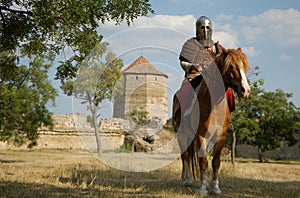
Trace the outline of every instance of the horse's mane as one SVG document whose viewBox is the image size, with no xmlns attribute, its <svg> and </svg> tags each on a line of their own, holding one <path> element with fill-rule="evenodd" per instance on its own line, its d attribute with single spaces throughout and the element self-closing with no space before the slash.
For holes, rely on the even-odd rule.
<svg viewBox="0 0 300 198">
<path fill-rule="evenodd" d="M 242 61 L 243 65 L 243 68 L 240 69 L 242 69 L 247 73 L 248 69 L 249 71 L 250 66 L 246 55 L 242 52 L 241 48 L 237 48 L 239 49 L 227 49 L 227 52 L 228 54 L 225 60 L 224 72 L 225 71 L 227 71 L 230 65 L 235 66 L 240 61 Z"/>
</svg>

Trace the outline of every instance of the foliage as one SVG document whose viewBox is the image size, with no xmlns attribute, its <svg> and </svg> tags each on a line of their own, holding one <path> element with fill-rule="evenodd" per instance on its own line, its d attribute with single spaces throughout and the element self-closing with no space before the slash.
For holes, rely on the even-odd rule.
<svg viewBox="0 0 300 198">
<path fill-rule="evenodd" d="M 133 108 L 129 113 L 128 111 L 127 117 L 136 124 L 140 126 L 143 126 L 148 124 L 150 120 L 149 113 L 149 112 L 140 108 Z"/>
<path fill-rule="evenodd" d="M 88 49 L 85 45 L 93 44 L 89 48 L 91 49 L 98 40 L 92 42 L 95 38 L 99 38 L 95 30 L 98 28 L 99 24 L 108 21 L 113 21 L 118 24 L 125 20 L 129 25 L 132 20 L 142 16 L 146 16 L 149 12 L 154 13 L 148 0 L 88 0 L 74 1 L 64 0 L 60 1 L 54 0 L 25 0 L 21 1 L 1 1 L 0 5 L 1 13 L 1 36 L 0 49 L 13 49 L 23 41 L 23 48 L 25 48 L 33 53 L 40 52 L 45 52 L 47 49 L 60 50 L 67 45 L 72 47 L 74 51 L 78 51 L 82 53 L 89 53 L 82 48 Z"/>
<path fill-rule="evenodd" d="M 62 87 L 65 92 L 69 94 L 74 94 L 77 98 L 82 99 L 86 101 L 94 100 L 95 105 L 97 105 L 104 100 L 107 99 L 111 100 L 119 90 L 121 82 L 122 73 L 121 68 L 123 67 L 123 63 L 121 59 L 117 58 L 115 54 L 111 52 L 106 53 L 107 47 L 107 43 L 99 43 L 95 48 L 85 59 L 80 66 L 80 69 L 75 80 L 68 80 Z"/>
<path fill-rule="evenodd" d="M 46 109 L 46 104 L 52 101 L 54 104 L 55 91 L 48 79 L 47 72 L 53 64 L 56 57 L 63 54 L 65 59 L 58 63 L 58 67 L 56 79 L 60 80 L 65 91 L 72 90 L 69 81 L 76 77 L 79 66 L 90 52 L 101 40 L 102 36 L 97 33 L 99 25 L 108 21 L 113 21 L 118 24 L 125 20 L 129 25 L 136 18 L 140 16 L 145 16 L 149 13 L 154 13 L 148 0 L 88 0 L 74 1 L 64 0 L 60 1 L 54 0 L 34 0 L 12 1 L 5 0 L 0 2 L 0 86 L 0 122 L 1 140 L 14 142 L 19 145 L 26 142 L 26 139 L 30 140 L 30 146 L 35 145 L 38 137 L 37 128 L 42 125 L 51 125 L 51 113 Z"/>
<path fill-rule="evenodd" d="M 47 109 L 47 104 L 49 100 L 54 101 L 56 94 L 55 90 L 47 79 L 47 70 L 50 65 L 44 62 L 43 57 L 35 57 L 29 60 L 28 66 L 21 64 L 17 66 L 17 56 L 6 52 L 0 52 L 0 132 L 0 140 L 13 143 L 16 145 L 21 145 L 29 141 L 28 147 L 36 146 L 38 137 L 37 130 L 41 125 L 45 125 L 52 126 L 52 121 L 51 114 Z"/>
<path fill-rule="evenodd" d="M 118 153 L 131 152 L 133 151 L 133 145 L 130 145 L 129 143 L 125 143 L 127 144 L 124 144 L 114 151 Z"/>
<path fill-rule="evenodd" d="M 93 129 L 95 126 L 93 121 L 93 117 L 91 115 L 87 115 L 87 120 L 86 120 L 90 125 Z"/>
<path fill-rule="evenodd" d="M 163 127 L 165 129 L 171 133 L 171 134 L 175 135 L 176 133 L 173 126 L 172 122 L 172 118 L 168 119 L 166 123 Z"/>
<path fill-rule="evenodd" d="M 115 54 L 111 52 L 106 53 L 107 47 L 107 43 L 99 43 L 94 49 L 86 58 L 82 63 L 80 67 L 79 71 L 75 80 L 71 80 L 66 81 L 62 87 L 67 94 L 72 94 L 77 98 L 81 99 L 83 104 L 87 104 L 88 110 L 90 110 L 93 122 L 96 138 L 98 147 L 98 151 L 99 155 L 102 152 L 101 147 L 101 143 L 99 135 L 98 122 L 97 118 L 99 116 L 97 112 L 101 102 L 106 99 L 111 100 L 115 95 L 121 91 L 120 88 L 122 84 L 122 73 L 121 69 L 123 66 L 122 60 L 117 58 Z"/>
<path fill-rule="evenodd" d="M 99 45 L 102 51 L 97 51 L 99 54 L 95 56 L 89 57 L 84 61 L 83 61 L 79 71 L 75 80 L 71 80 L 67 81 L 62 87 L 65 91 L 67 93 L 71 95 L 72 94 L 77 98 L 82 99 L 84 104 L 88 104 L 88 109 L 96 112 L 98 106 L 102 101 L 106 99 L 111 100 L 120 90 L 122 80 L 122 73 L 121 68 L 123 67 L 123 63 L 121 59 L 118 59 L 114 53 L 110 52 L 106 54 L 105 61 L 101 60 L 105 53 L 106 49 L 106 44 L 100 43 Z"/>
<path fill-rule="evenodd" d="M 296 144 L 295 134 L 300 128 L 300 114 L 297 108 L 290 100 L 292 95 L 281 90 L 271 91 L 265 91 L 259 87 L 252 87 L 251 95 L 248 99 L 239 101 L 236 110 L 232 113 L 232 118 L 236 131 L 238 143 L 244 143 L 257 146 L 260 160 L 262 162 L 262 157 L 261 152 L 274 149 L 281 147 L 286 142 L 290 145 Z"/>
</svg>

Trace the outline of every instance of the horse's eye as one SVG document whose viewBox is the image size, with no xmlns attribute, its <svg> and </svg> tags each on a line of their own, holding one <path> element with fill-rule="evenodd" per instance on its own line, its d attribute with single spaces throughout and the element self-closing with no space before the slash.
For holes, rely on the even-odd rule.
<svg viewBox="0 0 300 198">
<path fill-rule="evenodd" d="M 231 65 L 230 65 L 228 70 L 229 72 L 229 77 L 233 79 L 234 77 L 235 79 L 235 75 L 236 71 L 235 71 L 233 66 Z"/>
<path fill-rule="evenodd" d="M 230 76 L 233 80 L 234 76 L 233 72 L 232 71 L 230 74 Z"/>
</svg>

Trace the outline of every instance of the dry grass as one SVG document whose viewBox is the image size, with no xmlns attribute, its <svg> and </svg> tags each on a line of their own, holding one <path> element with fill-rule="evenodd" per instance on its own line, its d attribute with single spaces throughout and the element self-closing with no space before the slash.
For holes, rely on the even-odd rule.
<svg viewBox="0 0 300 198">
<path fill-rule="evenodd" d="M 165 167 L 158 170 L 146 173 L 135 173 L 119 171 L 108 167 L 104 165 L 86 151 L 80 150 L 0 150 L 0 197 L 173 197 L 201 197 L 197 192 L 197 185 L 188 188 L 184 187 L 180 179 L 181 169 L 181 162 L 177 160 Z M 222 192 L 222 197 L 299 197 L 300 193 L 300 162 L 294 161 L 290 162 L 286 161 L 263 163 L 258 163 L 252 160 L 245 160 L 239 159 L 234 168 L 227 160 L 222 162 L 220 174 L 220 185 Z M 207 197 L 214 197 L 212 194 Z"/>
</svg>

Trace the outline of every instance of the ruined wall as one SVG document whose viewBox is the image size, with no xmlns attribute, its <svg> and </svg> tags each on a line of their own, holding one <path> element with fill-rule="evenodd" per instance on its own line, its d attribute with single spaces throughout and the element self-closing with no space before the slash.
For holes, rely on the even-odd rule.
<svg viewBox="0 0 300 198">
<path fill-rule="evenodd" d="M 54 123 L 54 128 L 51 130 L 45 127 L 41 127 L 39 131 L 38 148 L 65 149 L 87 149 L 90 151 L 96 151 L 97 146 L 96 143 L 94 131 L 87 119 L 86 115 L 53 115 Z M 113 151 L 119 148 L 123 145 L 127 135 L 132 136 L 133 131 L 129 131 L 131 130 L 129 121 L 117 118 L 106 118 L 101 121 L 100 130 L 100 137 L 102 144 L 103 151 Z M 290 148 L 286 145 L 278 150 L 268 151 L 264 153 L 264 158 L 275 159 L 300 159 L 299 145 L 300 143 L 300 133 L 298 132 L 296 138 L 297 136 L 298 143 Z M 245 145 L 237 145 L 236 150 L 236 157 L 257 158 L 257 148 Z M 163 134 L 157 133 L 152 138 L 156 140 L 155 144 L 148 144 L 149 148 L 160 149 L 160 145 L 163 141 L 162 135 L 169 134 L 167 133 Z M 137 143 L 143 137 L 152 134 L 150 128 L 146 129 L 141 128 L 133 132 L 137 135 Z M 27 149 L 26 144 L 20 147 L 16 147 L 0 141 L 0 149 Z M 173 148 L 168 148 L 165 152 L 169 152 Z M 172 138 L 171 136 L 167 138 L 168 140 Z"/>
<path fill-rule="evenodd" d="M 95 136 L 94 129 L 88 121 L 87 123 L 87 116 L 85 115 L 76 114 L 76 115 L 53 115 L 54 125 L 53 129 L 46 127 L 41 127 L 38 132 L 39 134 L 38 145 L 36 148 L 69 149 L 85 149 L 94 150 L 97 148 Z M 124 135 L 120 134 L 120 126 L 113 122 L 112 124 L 106 123 L 101 129 L 100 137 L 103 143 L 102 146 L 103 150 L 113 150 L 120 147 L 123 143 L 124 139 Z M 0 149 L 27 149 L 27 144 L 19 147 L 2 142 L 0 142 Z M 115 130 L 116 126 L 118 130 Z"/>
</svg>

